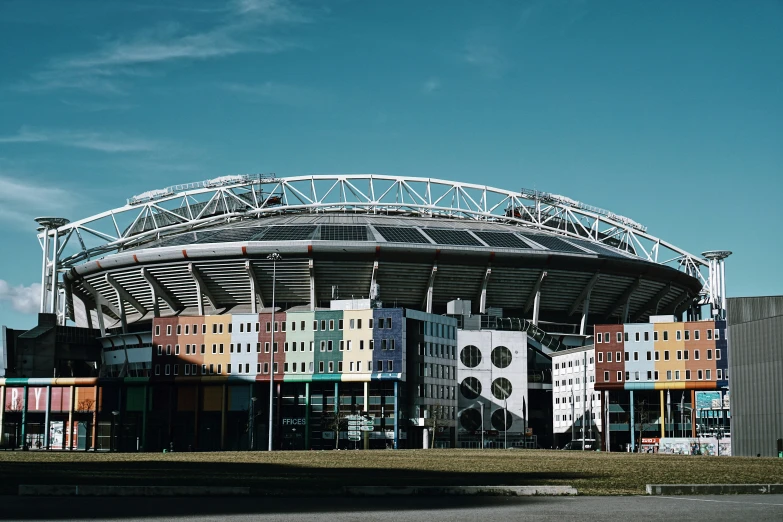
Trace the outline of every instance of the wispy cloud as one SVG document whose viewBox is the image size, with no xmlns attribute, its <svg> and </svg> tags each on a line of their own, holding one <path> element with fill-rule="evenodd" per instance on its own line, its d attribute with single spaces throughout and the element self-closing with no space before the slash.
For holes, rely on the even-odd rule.
<svg viewBox="0 0 783 522">
<path fill-rule="evenodd" d="M 158 143 L 148 140 L 116 133 L 109 134 L 87 131 L 37 129 L 25 126 L 15 134 L 0 137 L 0 144 L 9 144 L 44 143 L 111 153 L 147 152 L 156 150 L 160 147 Z"/>
<path fill-rule="evenodd" d="M 486 41 L 479 37 L 473 37 L 465 45 L 462 57 L 466 63 L 479 69 L 488 76 L 493 77 L 498 77 L 503 75 L 508 67 L 507 60 L 500 48 L 496 44 Z"/>
<path fill-rule="evenodd" d="M 30 230 L 35 228 L 34 218 L 40 215 L 48 215 L 61 213 L 68 214 L 78 205 L 83 202 L 83 197 L 79 197 L 67 190 L 53 186 L 49 183 L 44 183 L 33 180 L 34 176 L 25 171 L 0 172 L 0 221 L 25 229 Z"/>
<path fill-rule="evenodd" d="M 259 84 L 228 83 L 221 86 L 228 91 L 244 97 L 248 100 L 260 103 L 268 103 L 286 105 L 297 107 L 307 107 L 322 106 L 330 101 L 329 97 L 322 92 L 314 89 L 287 84 L 278 83 L 269 81 Z"/>
<path fill-rule="evenodd" d="M 152 74 L 146 67 L 170 62 L 214 59 L 244 53 L 279 53 L 298 46 L 293 41 L 272 34 L 271 28 L 276 25 L 305 23 L 311 21 L 310 15 L 287 0 L 235 0 L 228 3 L 220 15 L 209 14 L 217 21 L 205 30 L 193 31 L 177 23 L 163 23 L 139 32 L 129 37 L 120 37 L 110 41 L 96 51 L 78 56 L 62 57 L 52 61 L 49 66 L 33 74 L 28 80 L 17 83 L 15 88 L 25 91 L 45 91 L 59 89 L 71 89 L 113 95 L 126 93 L 128 79 L 135 76 Z"/>
<path fill-rule="evenodd" d="M 429 94 L 433 93 L 441 88 L 441 81 L 436 77 L 431 77 L 425 81 L 422 85 L 422 93 Z"/>
<path fill-rule="evenodd" d="M 27 314 L 33 314 L 39 312 L 41 285 L 38 283 L 34 283 L 28 286 L 21 285 L 17 286 L 13 286 L 4 280 L 0 279 L 0 302 L 10 302 L 13 309 L 19 312 Z"/>
</svg>

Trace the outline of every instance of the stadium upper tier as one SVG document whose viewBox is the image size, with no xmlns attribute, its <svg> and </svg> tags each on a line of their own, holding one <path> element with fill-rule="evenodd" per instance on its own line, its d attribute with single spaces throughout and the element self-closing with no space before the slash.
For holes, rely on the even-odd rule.
<svg viewBox="0 0 783 522">
<path fill-rule="evenodd" d="M 604 321 L 623 318 L 642 320 L 652 313 L 678 313 L 692 305 L 703 290 L 705 261 L 648 234 L 640 224 L 561 196 L 523 191 L 516 193 L 482 186 L 417 178 L 354 175 L 289 178 L 257 177 L 230 177 L 142 194 L 123 207 L 58 228 L 64 239 L 58 266 L 69 269 L 64 277 L 68 316 L 75 319 L 79 310 L 100 308 L 110 318 L 146 322 L 157 312 L 163 315 L 251 311 L 271 304 L 272 264 L 265 256 L 278 251 L 276 299 L 279 305 L 327 306 L 331 297 L 376 297 L 386 304 L 443 312 L 448 301 L 459 298 L 473 301 L 476 313 L 497 306 L 519 316 L 530 315 L 537 300 L 541 321 L 578 323 L 587 300 L 591 317 Z M 98 228 L 109 223 L 109 232 Z"/>
</svg>

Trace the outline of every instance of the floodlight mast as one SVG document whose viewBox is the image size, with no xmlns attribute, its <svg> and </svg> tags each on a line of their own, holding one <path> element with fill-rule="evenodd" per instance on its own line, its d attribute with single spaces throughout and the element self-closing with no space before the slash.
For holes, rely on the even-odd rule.
<svg viewBox="0 0 783 522">
<path fill-rule="evenodd" d="M 705 251 L 701 255 L 708 260 L 709 266 L 709 293 L 712 315 L 717 319 L 725 320 L 727 304 L 726 300 L 725 273 L 725 259 L 731 255 L 731 251 L 724 250 Z"/>
<path fill-rule="evenodd" d="M 38 230 L 42 232 L 43 238 L 43 253 L 40 312 L 43 313 L 47 312 L 47 277 L 49 261 L 49 235 L 53 235 L 52 247 L 51 270 L 51 292 L 52 294 L 51 305 L 48 309 L 49 313 L 58 313 L 58 275 L 57 271 L 59 256 L 59 238 L 60 234 L 59 229 L 71 222 L 67 218 L 46 217 L 39 217 L 34 220 L 42 227 Z M 58 324 L 65 324 L 65 314 L 63 314 L 62 322 L 58 317 Z"/>
</svg>

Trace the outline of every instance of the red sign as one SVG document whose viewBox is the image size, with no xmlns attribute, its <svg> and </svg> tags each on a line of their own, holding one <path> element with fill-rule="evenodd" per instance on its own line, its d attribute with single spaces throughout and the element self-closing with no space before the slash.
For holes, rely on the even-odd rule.
<svg viewBox="0 0 783 522">
<path fill-rule="evenodd" d="M 659 444 L 660 438 L 642 438 L 641 442 L 643 443 L 641 444 Z"/>
</svg>

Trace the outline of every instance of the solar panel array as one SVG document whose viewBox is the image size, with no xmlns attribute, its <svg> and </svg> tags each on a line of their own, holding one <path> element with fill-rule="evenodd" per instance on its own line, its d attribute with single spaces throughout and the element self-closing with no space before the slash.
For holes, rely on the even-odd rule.
<svg viewBox="0 0 783 522">
<path fill-rule="evenodd" d="M 317 226 L 311 225 L 295 225 L 293 226 L 271 226 L 264 235 L 256 239 L 262 241 L 290 241 L 311 240 Z"/>
<path fill-rule="evenodd" d="M 320 236 L 320 240 L 331 241 L 367 241 L 367 226 L 355 226 L 321 225 Z"/>
<path fill-rule="evenodd" d="M 514 234 L 499 232 L 476 231 L 475 234 L 490 247 L 524 249 L 530 248 L 530 246 Z"/>
<path fill-rule="evenodd" d="M 425 229 L 425 233 L 434 240 L 437 244 L 446 245 L 484 246 L 482 244 L 466 231 L 459 230 L 431 229 Z"/>
<path fill-rule="evenodd" d="M 612 257 L 627 258 L 619 252 L 610 248 L 602 246 L 592 243 L 581 241 L 573 241 L 587 249 L 602 255 Z"/>
<path fill-rule="evenodd" d="M 195 244 L 216 243 L 239 242 L 249 241 L 263 232 L 262 228 L 255 227 L 251 228 L 224 229 L 199 233 L 199 237 Z"/>
<path fill-rule="evenodd" d="M 388 242 L 410 243 L 423 244 L 429 244 L 429 241 L 415 228 L 390 227 L 382 226 L 374 226 L 375 230 Z"/>
<path fill-rule="evenodd" d="M 550 236 L 530 234 L 520 234 L 530 239 L 550 250 L 555 251 L 578 253 L 585 253 L 582 250 L 558 238 Z"/>
</svg>

